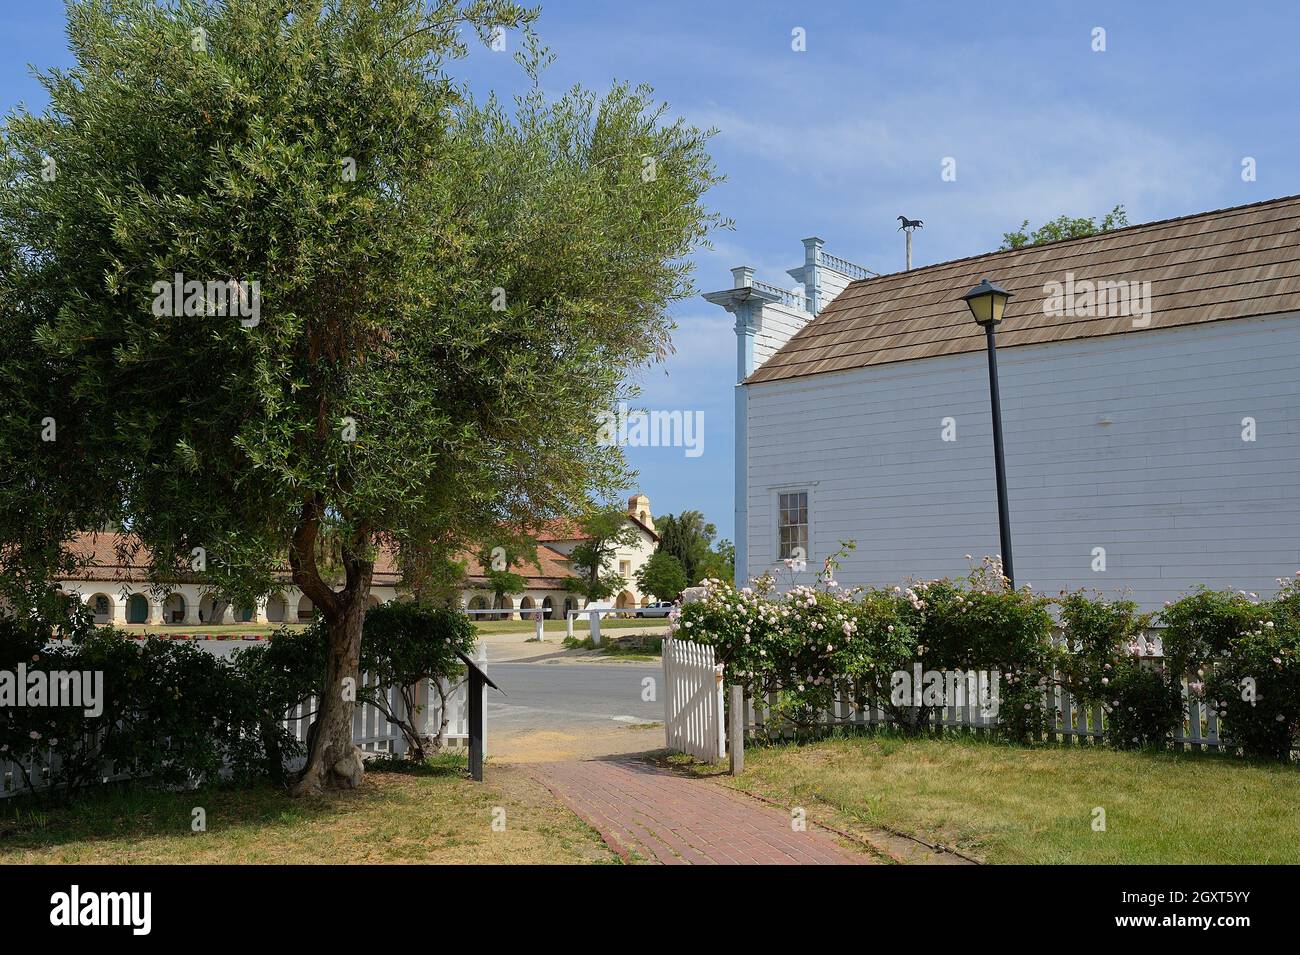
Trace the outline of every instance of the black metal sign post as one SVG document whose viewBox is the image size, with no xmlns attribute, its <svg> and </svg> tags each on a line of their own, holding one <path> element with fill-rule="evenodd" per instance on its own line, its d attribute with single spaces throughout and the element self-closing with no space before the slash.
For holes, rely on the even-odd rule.
<svg viewBox="0 0 1300 955">
<path fill-rule="evenodd" d="M 477 781 L 482 781 L 485 744 L 485 718 L 484 705 L 485 687 L 490 687 L 504 693 L 469 656 L 457 650 L 457 654 L 467 667 L 468 673 L 469 717 L 469 766 L 471 777 Z"/>
</svg>

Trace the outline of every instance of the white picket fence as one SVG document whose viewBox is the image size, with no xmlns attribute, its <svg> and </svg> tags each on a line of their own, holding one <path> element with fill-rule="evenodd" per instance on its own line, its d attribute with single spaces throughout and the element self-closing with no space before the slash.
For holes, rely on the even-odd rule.
<svg viewBox="0 0 1300 955">
<path fill-rule="evenodd" d="M 1045 691 L 1047 710 L 1055 715 L 1044 736 L 1047 740 L 1066 743 L 1100 742 L 1105 738 L 1106 720 L 1100 704 L 1085 705 L 1062 687 L 1054 686 Z M 1170 737 L 1173 745 L 1192 750 L 1217 750 L 1226 748 L 1221 736 L 1218 714 L 1189 693 L 1186 677 L 1181 682 L 1185 718 Z M 831 705 L 819 714 L 805 729 L 821 730 L 863 728 L 891 725 L 892 718 L 880 707 L 861 708 L 837 693 Z M 982 733 L 992 730 L 997 725 L 997 718 L 981 712 L 977 702 L 967 699 L 963 706 L 950 705 L 936 710 L 932 725 L 944 730 Z M 773 721 L 771 713 L 777 697 L 772 693 L 767 700 L 747 698 L 744 724 L 747 737 L 783 738 L 795 735 L 795 727 Z M 1145 650 L 1141 658 L 1154 666 L 1163 661 L 1163 650 L 1158 628 L 1144 633 Z M 1058 631 L 1053 640 L 1059 645 L 1066 639 Z"/>
<path fill-rule="evenodd" d="M 713 647 L 668 638 L 664 641 L 665 699 L 665 721 L 668 747 L 707 760 L 721 759 L 726 750 L 721 667 L 714 667 Z M 746 696 L 743 717 L 745 738 L 781 739 L 794 737 L 798 731 L 864 730 L 892 724 L 891 716 L 879 706 L 859 707 L 851 699 L 837 693 L 829 706 L 800 728 L 772 715 L 778 698 L 774 692 L 766 698 Z M 1105 738 L 1106 722 L 1101 705 L 1084 705 L 1061 687 L 1048 688 L 1046 704 L 1055 717 L 1045 734 L 1048 740 L 1066 743 L 1099 743 Z M 1187 680 L 1183 678 L 1184 720 L 1171 735 L 1172 744 L 1191 751 L 1225 750 L 1218 714 L 1188 692 Z M 978 702 L 968 698 L 962 706 L 951 705 L 937 710 L 932 724 L 946 731 L 985 733 L 996 727 L 997 718 L 981 712 Z M 1144 634 L 1146 651 L 1141 658 L 1156 666 L 1164 657 L 1158 629 Z"/>
<path fill-rule="evenodd" d="M 365 703 L 354 708 L 353 735 L 355 743 L 366 755 L 405 755 L 407 745 L 399 727 L 389 721 L 378 707 Z M 14 761 L 0 760 L 0 800 L 28 792 L 23 769 L 36 790 L 48 788 L 59 767 L 58 757 L 48 750 L 42 759 L 26 760 L 21 767 Z M 469 727 L 468 682 L 462 679 L 457 687 L 451 688 L 448 698 L 448 723 L 445 741 L 450 748 L 468 746 Z M 426 679 L 416 688 L 415 703 L 418 715 L 424 719 L 422 735 L 435 736 L 441 724 L 441 698 Z M 296 708 L 284 725 L 301 742 L 305 743 L 310 725 L 317 707 L 315 697 Z M 385 692 L 389 709 L 400 718 L 407 713 L 398 688 L 389 687 Z M 128 778 L 128 774 L 118 772 L 111 766 L 105 766 L 102 782 L 118 781 Z M 304 756 L 285 764 L 289 770 L 300 769 L 305 762 Z M 372 674 L 362 674 L 362 688 L 376 685 Z M 477 662 L 480 668 L 486 670 L 486 656 L 481 647 Z"/>
<path fill-rule="evenodd" d="M 397 724 L 389 722 L 381 709 L 368 702 L 355 707 L 353 717 L 353 738 L 356 745 L 367 755 L 404 755 L 408 746 Z M 448 722 L 445 741 L 449 747 L 464 747 L 468 740 L 468 682 L 463 680 L 451 690 L 448 699 Z M 424 680 L 417 686 L 414 698 L 418 726 L 423 726 L 422 735 L 435 737 L 441 724 L 441 699 L 429 680 Z M 313 697 L 296 709 L 285 725 L 299 741 L 305 744 L 312 717 L 317 708 L 317 700 Z M 400 719 L 410 715 L 397 687 L 382 689 L 387 706 Z M 372 674 L 362 674 L 361 689 L 368 695 L 377 684 Z M 300 760 L 291 769 L 300 768 L 304 760 Z"/>
<path fill-rule="evenodd" d="M 715 665 L 713 647 L 668 637 L 664 639 L 662 654 L 664 677 L 665 727 L 667 748 L 685 753 L 703 761 L 712 762 L 722 759 L 726 752 L 725 726 L 723 716 L 723 674 L 721 665 Z"/>
</svg>

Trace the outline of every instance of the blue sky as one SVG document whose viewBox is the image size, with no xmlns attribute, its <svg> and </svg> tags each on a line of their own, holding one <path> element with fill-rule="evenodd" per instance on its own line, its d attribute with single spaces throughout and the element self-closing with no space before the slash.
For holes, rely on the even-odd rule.
<svg viewBox="0 0 1300 955">
<path fill-rule="evenodd" d="M 651 83 L 679 116 L 719 130 L 712 152 L 729 180 L 710 195 L 711 206 L 735 220 L 735 229 L 714 236 L 714 249 L 696 255 L 696 283 L 703 292 L 730 286 L 730 266 L 751 264 L 762 277 L 790 285 L 784 270 L 801 262 L 801 237 L 820 234 L 829 250 L 884 273 L 902 268 L 903 243 L 894 219 L 899 213 L 926 221 L 915 240 L 915 265 L 989 251 L 1025 217 L 1036 223 L 1059 214 L 1100 215 L 1122 202 L 1134 223 L 1300 193 L 1300 156 L 1295 145 L 1300 116 L 1300 60 L 1295 55 L 1300 5 L 1290 2 L 1015 3 L 723 2 L 588 3 L 545 1 L 538 31 L 558 56 L 544 82 L 556 92 L 577 83 L 602 91 L 615 79 Z M 697 299 L 677 306 L 676 355 L 643 377 L 645 407 L 704 412 L 704 454 L 688 459 L 680 447 L 627 450 L 657 514 L 698 507 L 728 537 L 732 536 L 734 336 L 726 313 Z M 44 102 L 25 65 L 67 65 L 60 0 L 0 0 L 0 107 Z M 461 66 L 474 87 L 509 93 L 519 88 L 519 72 L 509 57 L 482 51 Z M 1240 163 L 1247 155 L 1257 161 L 1257 181 L 1243 182 Z M 943 157 L 956 159 L 956 181 L 941 181 Z M 1106 52 L 1091 50 L 1095 27 L 1106 30 Z M 791 50 L 794 28 L 806 31 L 806 52 Z"/>
</svg>

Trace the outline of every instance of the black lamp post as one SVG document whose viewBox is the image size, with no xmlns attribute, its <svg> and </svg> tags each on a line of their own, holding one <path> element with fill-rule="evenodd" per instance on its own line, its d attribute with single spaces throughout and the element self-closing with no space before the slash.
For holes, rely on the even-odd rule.
<svg viewBox="0 0 1300 955">
<path fill-rule="evenodd" d="M 995 328 L 1002 320 L 1007 300 L 1013 294 L 986 279 L 982 279 L 980 283 L 962 296 L 977 323 L 984 328 L 986 334 L 991 402 L 1001 546 L 1003 572 L 1011 587 L 1015 588 L 1008 503 L 1005 470 L 999 387 L 996 358 Z"/>
</svg>

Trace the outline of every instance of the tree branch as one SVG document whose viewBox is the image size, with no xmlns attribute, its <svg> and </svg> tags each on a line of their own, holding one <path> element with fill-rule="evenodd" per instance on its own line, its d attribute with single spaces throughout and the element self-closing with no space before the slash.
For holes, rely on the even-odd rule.
<svg viewBox="0 0 1300 955">
<path fill-rule="evenodd" d="M 316 556 L 316 544 L 319 531 L 320 513 L 319 498 L 314 495 L 304 502 L 302 512 L 289 549 L 289 561 L 294 581 L 316 606 L 322 609 L 328 619 L 337 616 L 343 605 L 339 596 L 324 581 L 319 572 Z"/>
</svg>

